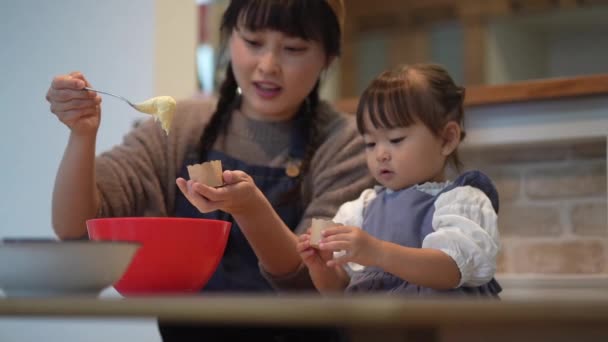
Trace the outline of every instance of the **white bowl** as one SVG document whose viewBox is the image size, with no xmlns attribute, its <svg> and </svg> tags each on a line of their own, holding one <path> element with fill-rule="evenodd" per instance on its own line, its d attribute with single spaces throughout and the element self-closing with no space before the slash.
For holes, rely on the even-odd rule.
<svg viewBox="0 0 608 342">
<path fill-rule="evenodd" d="M 84 240 L 70 241 L 61 241 L 45 239 L 5 239 L 0 245 L 0 287 L 7 296 L 44 296 L 76 294 L 98 295 L 100 291 L 116 282 L 126 270 L 140 245 L 139 243 L 133 242 L 88 241 Z"/>
</svg>

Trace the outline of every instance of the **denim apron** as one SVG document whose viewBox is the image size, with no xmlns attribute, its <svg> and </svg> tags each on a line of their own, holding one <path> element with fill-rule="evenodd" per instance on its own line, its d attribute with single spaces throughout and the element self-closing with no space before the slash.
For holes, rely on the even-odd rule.
<svg viewBox="0 0 608 342">
<path fill-rule="evenodd" d="M 203 295 L 207 292 L 234 292 L 267 293 L 273 291 L 270 285 L 260 274 L 257 258 L 239 227 L 230 214 L 220 211 L 202 213 L 192 205 L 178 189 L 174 216 L 225 220 L 232 223 L 227 245 L 222 259 L 217 269 L 202 291 Z M 159 330 L 164 342 L 175 341 L 238 341 L 256 338 L 265 341 L 340 341 L 344 338 L 337 329 L 318 327 L 305 328 L 299 327 L 210 325 L 163 323 L 159 321 Z M 287 175 L 286 169 L 253 165 L 249 164 L 218 151 L 213 150 L 207 153 L 207 160 L 221 160 L 223 170 L 240 170 L 252 177 L 257 187 L 263 192 L 286 225 L 293 231 L 301 220 L 304 210 L 301 201 L 284 201 L 282 195 L 296 185 L 296 179 Z M 296 160 L 303 158 L 307 141 L 304 134 L 305 127 L 295 122 L 289 155 Z M 202 163 L 196 152 L 192 151 L 186 158 L 178 176 L 189 180 L 187 165 Z"/>
<path fill-rule="evenodd" d="M 189 202 L 182 193 L 178 191 L 176 202 L 175 216 L 180 217 L 215 219 L 228 221 L 232 223 L 231 229 L 225 251 L 217 269 L 202 291 L 235 292 L 265 292 L 272 291 L 271 285 L 261 276 L 258 266 L 258 260 L 241 230 L 230 214 L 220 211 L 216 211 L 208 213 L 202 213 Z M 303 214 L 303 209 L 299 203 L 293 202 L 280 204 L 281 195 L 295 186 L 295 179 L 287 176 L 284 168 L 275 168 L 251 165 L 217 151 L 212 151 L 207 154 L 208 160 L 221 160 L 223 170 L 240 170 L 252 177 L 256 185 L 266 196 L 275 210 L 289 228 L 294 231 Z M 200 163 L 196 156 L 191 155 L 186 161 L 178 176 L 188 179 L 187 165 Z"/>
</svg>

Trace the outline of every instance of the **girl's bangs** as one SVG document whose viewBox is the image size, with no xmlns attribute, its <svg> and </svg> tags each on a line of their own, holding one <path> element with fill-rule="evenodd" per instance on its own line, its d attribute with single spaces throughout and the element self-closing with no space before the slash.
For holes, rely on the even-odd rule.
<svg viewBox="0 0 608 342">
<path fill-rule="evenodd" d="M 371 90 L 363 93 L 360 99 L 359 105 L 357 109 L 357 124 L 359 132 L 363 134 L 372 127 L 376 129 L 390 129 L 402 127 L 406 127 L 413 124 L 416 116 L 408 97 L 401 82 L 398 86 L 392 86 L 386 82 L 386 84 L 372 85 Z M 365 123 L 371 123 L 371 127 L 367 127 Z"/>
<path fill-rule="evenodd" d="M 382 74 L 375 80 L 371 84 L 362 95 L 357 110 L 357 123 L 359 132 L 363 133 L 370 128 L 381 129 L 390 129 L 410 126 L 418 121 L 423 123 L 436 132 L 439 125 L 443 124 L 441 116 L 444 111 L 436 103 L 434 90 L 426 84 L 421 76 L 404 69 L 397 68 Z M 370 123 L 373 127 L 366 127 L 366 123 Z"/>
</svg>

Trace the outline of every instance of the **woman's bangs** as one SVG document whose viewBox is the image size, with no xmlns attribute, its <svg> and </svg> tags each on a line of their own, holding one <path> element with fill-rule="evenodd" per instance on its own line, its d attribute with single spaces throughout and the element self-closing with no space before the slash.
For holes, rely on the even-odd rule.
<svg viewBox="0 0 608 342">
<path fill-rule="evenodd" d="M 319 26 L 314 24 L 310 17 L 320 17 L 322 13 L 313 13 L 316 11 L 320 12 L 321 6 L 313 6 L 307 1 L 297 1 L 289 0 L 285 1 L 269 0 L 257 0 L 253 1 L 248 1 L 241 11 L 238 20 L 238 24 L 243 26 L 250 31 L 268 30 L 280 31 L 288 36 L 297 37 L 306 40 L 321 41 L 322 34 Z"/>
</svg>

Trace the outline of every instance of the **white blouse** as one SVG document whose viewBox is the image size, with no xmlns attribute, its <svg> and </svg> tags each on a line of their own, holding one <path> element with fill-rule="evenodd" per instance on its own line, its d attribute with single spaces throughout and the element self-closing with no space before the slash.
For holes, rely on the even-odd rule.
<svg viewBox="0 0 608 342">
<path fill-rule="evenodd" d="M 432 222 L 433 232 L 427 235 L 422 242 L 422 248 L 431 248 L 443 251 L 455 261 L 460 271 L 461 277 L 460 282 L 457 287 L 466 286 L 479 286 L 485 284 L 494 277 L 496 269 L 496 259 L 500 246 L 499 235 L 497 227 L 497 216 L 489 198 L 479 189 L 469 186 L 460 186 L 442 194 L 435 200 L 435 210 Z M 382 188 L 378 186 L 363 191 L 358 199 L 343 204 L 333 218 L 334 222 L 349 226 L 362 227 L 364 210 Z M 421 191 L 435 195 L 451 183 L 449 181 L 442 183 L 429 182 L 415 186 Z M 347 263 L 344 268 L 350 273 L 362 271 L 365 267 L 355 263 Z M 338 257 L 345 252 L 334 252 L 334 257 Z"/>
</svg>

